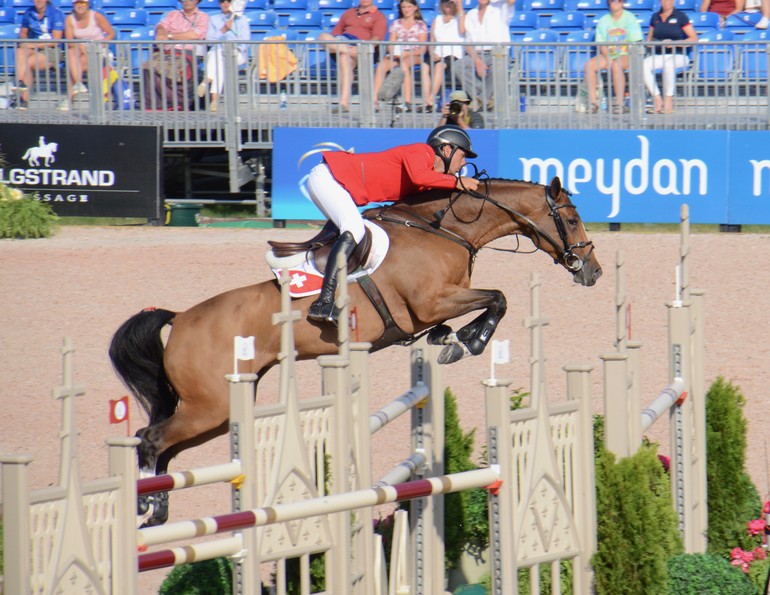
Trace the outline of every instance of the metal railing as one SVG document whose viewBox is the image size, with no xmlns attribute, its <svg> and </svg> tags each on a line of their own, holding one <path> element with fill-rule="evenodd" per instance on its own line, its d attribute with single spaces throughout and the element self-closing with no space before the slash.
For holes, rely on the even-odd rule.
<svg viewBox="0 0 770 595">
<path fill-rule="evenodd" d="M 0 122 L 32 123 L 162 125 L 165 147 L 218 146 L 229 151 L 231 172 L 236 172 L 240 163 L 237 154 L 241 149 L 272 148 L 274 127 L 368 127 L 429 128 L 435 126 L 441 116 L 436 112 L 452 90 L 460 87 L 460 62 L 447 72 L 435 102 L 436 111 L 426 112 L 419 68 L 430 68 L 429 63 L 414 69 L 414 97 L 411 111 L 405 111 L 401 98 L 375 105 L 374 83 L 377 60 L 394 44 L 359 42 L 350 110 L 338 110 L 337 62 L 331 59 L 323 42 L 286 31 L 284 40 L 248 41 L 249 59 L 243 67 L 238 65 L 235 45 L 224 41 L 224 88 L 217 111 L 212 111 L 208 97 L 198 98 L 195 92 L 204 75 L 204 57 L 211 44 L 197 43 L 191 78 L 180 83 L 189 104 L 179 111 L 166 111 L 151 95 L 152 78 L 145 75 L 145 64 L 155 52 L 173 51 L 173 42 L 147 41 L 114 41 L 109 44 L 73 41 L 65 43 L 85 43 L 88 58 L 87 83 L 91 93 L 76 96 L 68 112 L 58 109 L 69 88 L 64 50 L 59 67 L 35 73 L 28 110 L 0 109 Z M 767 86 L 770 57 L 770 42 L 758 41 L 702 42 L 685 48 L 691 55 L 690 65 L 676 76 L 675 113 L 667 115 L 646 113 L 651 101 L 643 84 L 643 61 L 649 46 L 643 43 L 632 44 L 622 114 L 609 109 L 595 113 L 579 111 L 584 62 L 596 53 L 598 43 L 527 41 L 495 46 L 491 49 L 491 85 L 475 98 L 488 128 L 569 129 L 704 129 L 767 130 L 770 116 Z M 15 79 L 15 50 L 24 40 L 0 40 L 0 107 L 19 98 L 8 92 Z M 275 50 L 278 44 L 285 44 L 297 60 L 296 67 L 281 80 L 272 82 L 266 78 L 267 64 L 288 58 Z M 108 63 L 118 74 L 118 85 L 126 85 L 132 97 L 123 104 L 110 89 L 105 96 L 101 91 Z M 615 102 L 607 71 L 600 76 L 609 107 Z M 426 43 L 426 51 L 431 54 L 434 44 Z"/>
</svg>

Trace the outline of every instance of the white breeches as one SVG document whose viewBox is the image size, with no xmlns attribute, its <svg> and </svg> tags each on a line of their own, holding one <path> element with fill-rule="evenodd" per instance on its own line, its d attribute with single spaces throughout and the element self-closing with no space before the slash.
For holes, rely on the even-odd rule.
<svg viewBox="0 0 770 595">
<path fill-rule="evenodd" d="M 205 70 L 205 77 L 211 81 L 210 86 L 211 93 L 221 94 L 223 89 L 225 72 L 223 50 L 221 45 L 216 45 L 209 50 L 206 57 Z M 240 51 L 237 51 L 237 62 L 240 67 L 246 63 L 246 59 Z"/>
<path fill-rule="evenodd" d="M 660 95 L 660 90 L 657 84 L 655 75 L 656 71 L 662 69 L 663 90 L 665 96 L 674 97 L 676 70 L 686 68 L 689 63 L 689 59 L 687 55 L 683 53 L 676 53 L 674 54 L 658 54 L 649 56 L 644 59 L 643 72 L 645 85 L 650 94 L 654 96 Z"/>
<path fill-rule="evenodd" d="M 341 234 L 346 231 L 350 231 L 357 243 L 362 240 L 365 234 L 365 226 L 358 208 L 349 192 L 335 179 L 326 163 L 322 163 L 312 168 L 307 181 L 307 188 L 313 202 L 324 215 L 338 227 Z"/>
</svg>

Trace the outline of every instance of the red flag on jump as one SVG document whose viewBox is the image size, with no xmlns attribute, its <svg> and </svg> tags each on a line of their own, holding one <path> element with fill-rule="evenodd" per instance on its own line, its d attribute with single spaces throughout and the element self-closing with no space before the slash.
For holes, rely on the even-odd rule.
<svg viewBox="0 0 770 595">
<path fill-rule="evenodd" d="M 110 407 L 109 420 L 111 424 L 116 424 L 129 421 L 129 413 L 128 396 L 124 396 L 116 400 L 110 400 Z"/>
</svg>

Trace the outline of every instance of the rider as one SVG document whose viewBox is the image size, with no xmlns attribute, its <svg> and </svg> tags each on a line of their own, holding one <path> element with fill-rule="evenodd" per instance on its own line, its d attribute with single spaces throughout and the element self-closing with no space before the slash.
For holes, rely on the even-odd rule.
<svg viewBox="0 0 770 595">
<path fill-rule="evenodd" d="M 397 201 L 406 196 L 432 189 L 477 190 L 478 179 L 458 175 L 468 158 L 475 158 L 469 135 L 456 125 L 443 125 L 431 131 L 425 143 L 398 146 L 382 152 L 354 154 L 342 151 L 325 153 L 321 164 L 315 166 L 309 175 L 307 186 L 311 199 L 323 214 L 338 227 L 340 234 L 329 255 L 322 289 L 319 296 L 309 308 L 308 319 L 319 322 L 330 322 L 336 326 L 339 313 L 334 304 L 337 281 L 337 255 L 342 252 L 348 259 L 365 234 L 365 226 L 358 208 L 371 202 Z"/>
</svg>

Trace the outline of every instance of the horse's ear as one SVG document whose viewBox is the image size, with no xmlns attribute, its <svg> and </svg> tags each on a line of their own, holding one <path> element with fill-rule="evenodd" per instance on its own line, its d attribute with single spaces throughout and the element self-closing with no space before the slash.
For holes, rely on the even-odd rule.
<svg viewBox="0 0 770 595">
<path fill-rule="evenodd" d="M 551 180 L 550 187 L 550 196 L 555 199 L 560 195 L 562 187 L 560 177 L 556 176 Z"/>
</svg>

